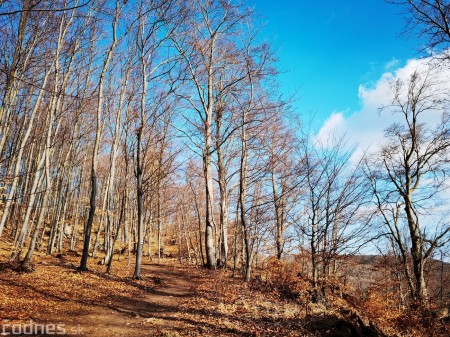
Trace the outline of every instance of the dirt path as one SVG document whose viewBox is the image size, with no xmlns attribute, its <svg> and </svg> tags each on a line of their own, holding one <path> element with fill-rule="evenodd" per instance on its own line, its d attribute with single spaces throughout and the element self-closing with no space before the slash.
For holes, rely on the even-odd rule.
<svg viewBox="0 0 450 337">
<path fill-rule="evenodd" d="M 145 336 L 168 337 L 195 336 L 259 337 L 266 336 L 311 336 L 303 329 L 304 323 L 300 318 L 303 311 L 302 307 L 295 303 L 280 301 L 278 295 L 258 291 L 225 271 L 208 271 L 187 266 L 180 266 L 177 261 L 167 262 L 163 265 L 145 264 L 142 271 L 143 280 L 136 281 L 131 278 L 133 267 L 124 259 L 116 262 L 113 275 L 109 276 L 104 273 L 104 266 L 95 265 L 95 259 L 91 263 L 91 271 L 80 273 L 75 268 L 80 256 L 63 255 L 62 257 L 41 255 L 32 273 L 17 272 L 6 266 L 0 266 L 0 324 L 9 325 L 9 333 L 14 324 L 24 325 L 30 323 L 47 327 L 52 324 L 65 329 L 65 336 L 114 337 L 136 337 Z M 36 332 L 33 336 L 42 336 Z"/>
<path fill-rule="evenodd" d="M 49 264 L 37 265 L 35 273 L 15 273 L 11 271 L 4 273 L 0 272 L 0 323 L 6 326 L 9 333 L 13 324 L 47 324 L 54 324 L 64 328 L 66 335 L 80 335 L 97 337 L 124 336 L 171 336 L 190 335 L 186 329 L 194 326 L 196 322 L 190 322 L 182 319 L 183 312 L 187 312 L 186 307 L 188 299 L 192 298 L 194 291 L 193 285 L 199 282 L 202 276 L 198 270 L 171 265 L 144 264 L 142 272 L 143 280 L 136 281 L 128 277 L 107 276 L 102 272 L 89 272 L 80 274 L 66 261 L 62 261 L 61 265 L 57 266 Z"/>
<path fill-rule="evenodd" d="M 11 253 L 6 249 L 0 250 L 0 335 L 19 336 L 44 336 L 137 337 L 144 336 L 167 337 L 197 336 L 208 337 L 314 337 L 328 335 L 351 336 L 347 333 L 358 324 L 349 323 L 355 321 L 355 314 L 345 306 L 339 311 L 325 311 L 316 310 L 315 315 L 307 315 L 307 311 L 315 310 L 306 302 L 281 299 L 279 292 L 267 288 L 267 284 L 259 282 L 247 283 L 232 275 L 231 271 L 220 270 L 210 271 L 186 265 L 181 266 L 178 261 L 166 259 L 162 265 L 144 263 L 142 272 L 143 280 L 132 280 L 134 265 L 124 256 L 114 260 L 112 275 L 105 275 L 105 265 L 96 264 L 100 259 L 91 258 L 89 272 L 80 273 L 76 268 L 80 256 L 76 252 L 49 256 L 40 252 L 31 272 L 23 272 L 19 266 L 6 262 Z M 435 335 L 449 336 L 448 327 L 443 320 L 439 331 L 444 333 Z M 22 335 L 14 327 L 24 330 Z M 42 328 L 47 329 L 47 334 L 42 334 Z M 34 327 L 33 333 L 28 332 Z"/>
<path fill-rule="evenodd" d="M 68 314 L 66 317 L 60 317 L 59 321 L 67 325 L 68 330 L 79 328 L 85 336 L 105 337 L 116 336 L 177 336 L 181 334 L 185 335 L 186 329 L 184 322 L 177 319 L 180 313 L 180 309 L 185 303 L 186 298 L 192 297 L 193 291 L 192 284 L 196 281 L 194 275 L 178 267 L 163 265 L 144 265 L 142 273 L 144 280 L 135 285 L 140 291 L 140 296 L 136 297 L 124 296 L 119 296 L 114 300 L 102 306 L 96 304 L 85 306 L 82 312 Z"/>
</svg>

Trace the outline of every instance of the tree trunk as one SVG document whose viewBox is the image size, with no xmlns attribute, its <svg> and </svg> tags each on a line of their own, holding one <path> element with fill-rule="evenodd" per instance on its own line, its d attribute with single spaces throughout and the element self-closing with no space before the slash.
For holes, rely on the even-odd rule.
<svg viewBox="0 0 450 337">
<path fill-rule="evenodd" d="M 94 219 L 96 207 L 97 183 L 97 176 L 98 154 L 100 146 L 102 127 L 102 118 L 104 94 L 104 85 L 106 72 L 114 50 L 117 43 L 116 33 L 117 25 L 120 13 L 120 11 L 116 6 L 116 11 L 112 28 L 113 32 L 113 41 L 107 52 L 103 65 L 99 80 L 96 117 L 96 128 L 95 141 L 93 149 L 91 168 L 91 183 L 90 206 L 88 218 L 85 228 L 83 250 L 82 256 L 79 268 L 82 271 L 88 270 L 87 263 L 89 252 L 91 237 L 92 227 Z"/>
<path fill-rule="evenodd" d="M 137 239 L 136 256 L 136 260 L 135 269 L 133 277 L 135 279 L 140 279 L 141 275 L 142 255 L 144 241 L 143 216 L 143 194 L 142 175 L 141 150 L 140 146 L 141 142 L 141 138 L 142 128 L 137 131 L 137 144 L 136 167 L 136 174 L 137 184 L 136 188 L 137 196 L 137 215 L 138 219 L 137 224 Z"/>
</svg>

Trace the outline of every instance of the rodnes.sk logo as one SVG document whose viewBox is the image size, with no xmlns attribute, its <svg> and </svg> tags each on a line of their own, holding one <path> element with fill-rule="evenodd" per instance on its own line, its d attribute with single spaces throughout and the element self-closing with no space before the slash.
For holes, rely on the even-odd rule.
<svg viewBox="0 0 450 337">
<path fill-rule="evenodd" d="M 36 323 L 31 320 L 29 321 L 31 322 L 22 324 L 21 323 L 13 324 L 1 324 L 1 336 L 14 335 L 35 335 L 39 334 L 50 335 L 65 335 L 69 334 L 74 335 L 83 335 L 83 328 L 79 325 L 75 327 L 68 327 L 64 324 L 52 324 L 54 323 L 40 324 Z"/>
</svg>

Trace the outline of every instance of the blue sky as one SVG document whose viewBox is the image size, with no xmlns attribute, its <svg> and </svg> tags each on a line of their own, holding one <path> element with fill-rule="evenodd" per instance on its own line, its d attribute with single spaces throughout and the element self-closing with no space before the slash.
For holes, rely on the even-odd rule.
<svg viewBox="0 0 450 337">
<path fill-rule="evenodd" d="M 417 39 L 401 34 L 404 29 L 405 20 L 401 7 L 389 4 L 382 0 L 324 0 L 320 1 L 304 0 L 249 0 L 249 4 L 253 6 L 261 22 L 265 22 L 264 37 L 273 43 L 278 52 L 281 68 L 288 71 L 280 76 L 281 90 L 286 93 L 292 93 L 298 90 L 298 100 L 294 106 L 306 119 L 310 112 L 316 115 L 313 126 L 317 131 L 333 112 L 343 112 L 348 115 L 361 108 L 361 102 L 358 95 L 358 89 L 361 84 L 368 88 L 379 80 L 383 73 L 404 66 L 409 59 L 418 58 L 421 45 Z"/>
</svg>

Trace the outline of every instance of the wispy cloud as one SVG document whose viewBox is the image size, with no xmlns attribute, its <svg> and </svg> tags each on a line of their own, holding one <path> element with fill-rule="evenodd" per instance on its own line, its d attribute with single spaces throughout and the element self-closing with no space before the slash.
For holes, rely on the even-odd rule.
<svg viewBox="0 0 450 337">
<path fill-rule="evenodd" d="M 394 57 L 390 60 L 390 61 L 384 64 L 384 70 L 387 71 L 391 71 L 393 69 L 397 68 L 400 62 L 399 60 Z"/>
</svg>

